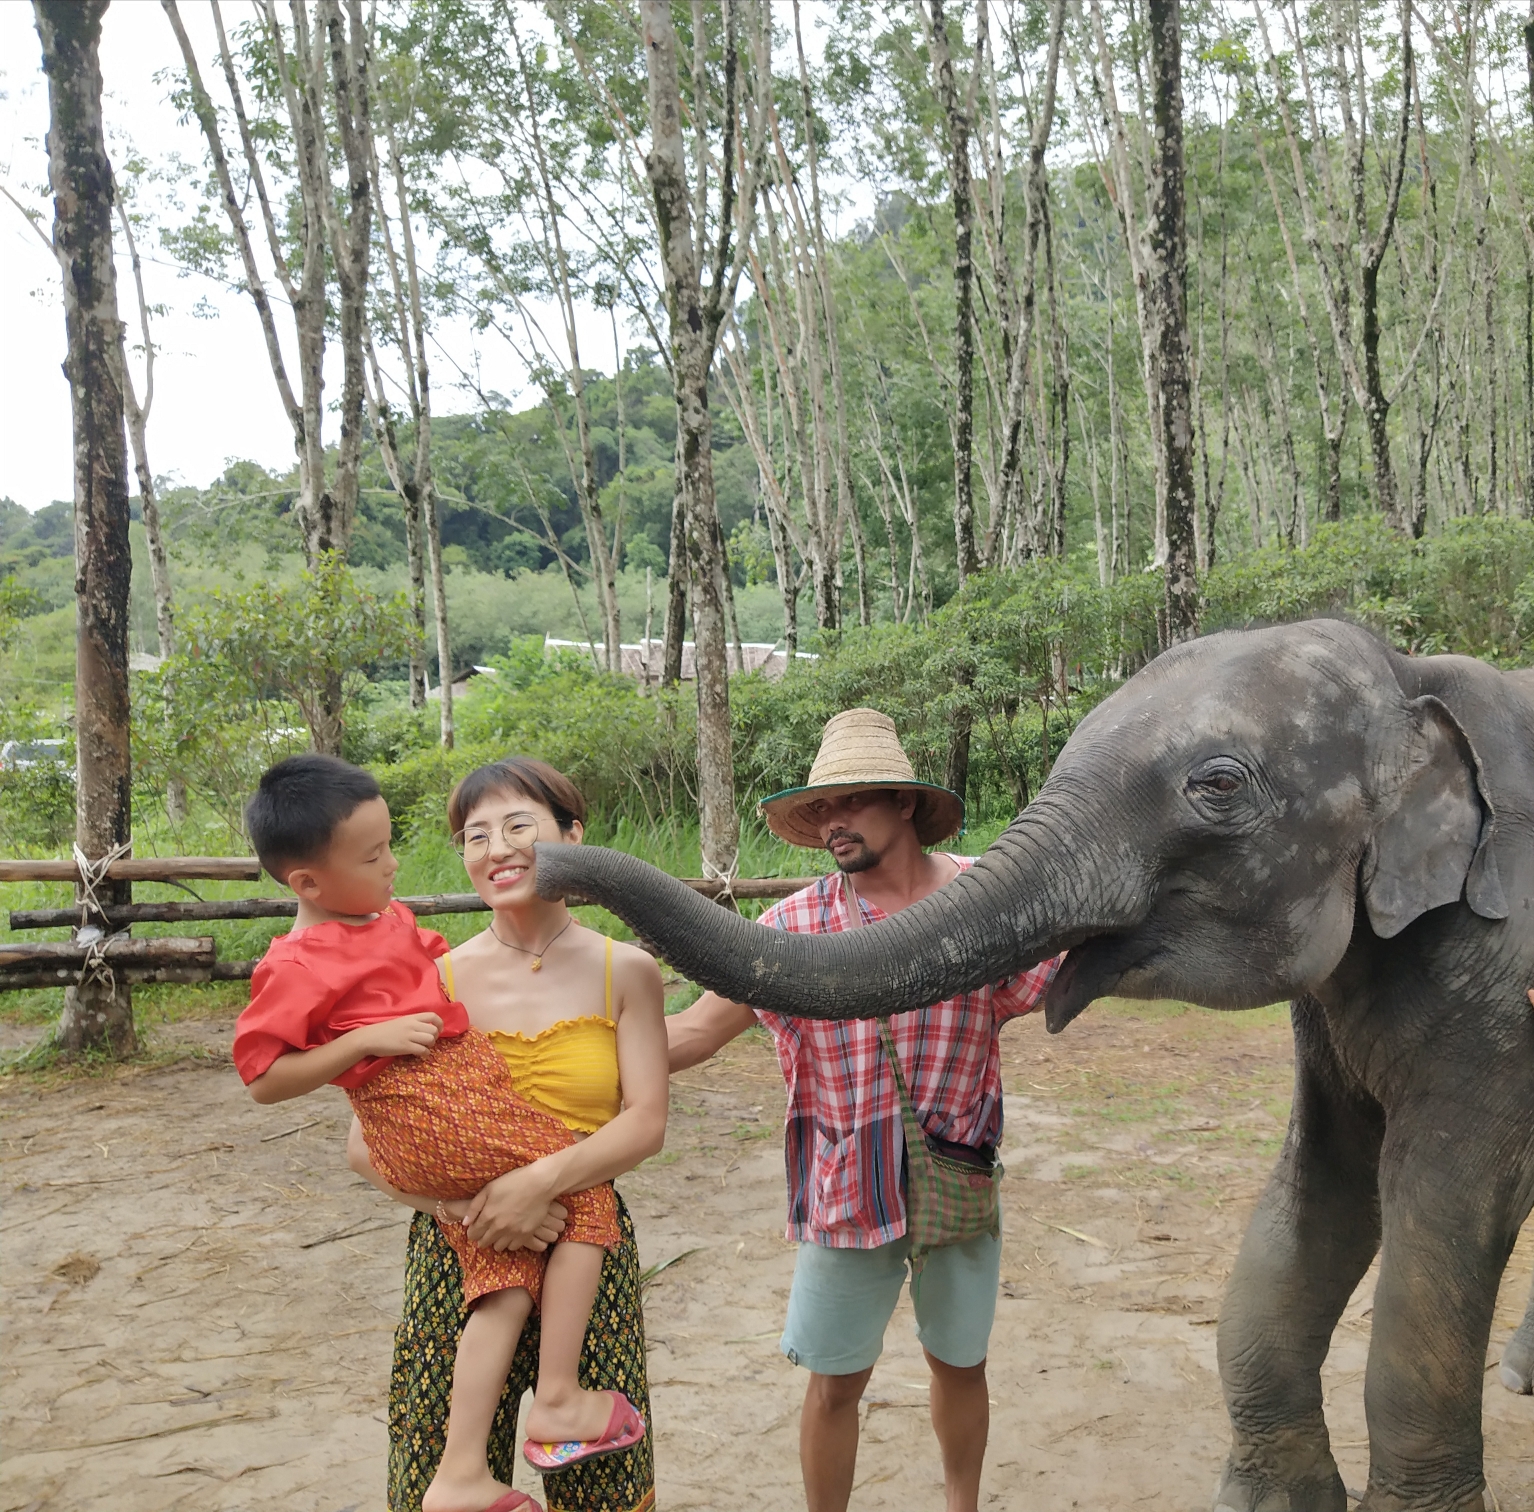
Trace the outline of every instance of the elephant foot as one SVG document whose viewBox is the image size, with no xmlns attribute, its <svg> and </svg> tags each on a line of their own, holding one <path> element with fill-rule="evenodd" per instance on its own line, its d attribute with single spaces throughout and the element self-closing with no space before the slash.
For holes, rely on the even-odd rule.
<svg viewBox="0 0 1534 1512">
<path fill-rule="evenodd" d="M 1515 1333 L 1505 1348 L 1499 1371 L 1499 1380 L 1506 1389 L 1517 1394 L 1527 1395 L 1534 1391 L 1534 1326 L 1526 1321 Z"/>
<path fill-rule="evenodd" d="M 1233 1454 L 1225 1469 L 1214 1497 L 1213 1512 L 1347 1512 L 1348 1495 L 1339 1473 L 1328 1451 L 1318 1455 L 1310 1451 L 1292 1470 L 1278 1468 L 1266 1454 L 1260 1464 L 1246 1455 L 1240 1460 Z"/>
</svg>

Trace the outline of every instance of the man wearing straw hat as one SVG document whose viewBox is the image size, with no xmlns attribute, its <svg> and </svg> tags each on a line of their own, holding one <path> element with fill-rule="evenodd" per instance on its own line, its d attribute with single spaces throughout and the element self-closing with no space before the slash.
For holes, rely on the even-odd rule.
<svg viewBox="0 0 1534 1512">
<path fill-rule="evenodd" d="M 1004 1022 L 1036 1008 L 1058 964 L 1050 960 L 1015 978 L 885 1021 L 824 1021 L 760 1012 L 709 993 L 667 1022 L 673 1072 L 700 1063 L 758 1019 L 770 1030 L 789 1090 L 785 1137 L 790 1238 L 800 1244 L 781 1347 L 791 1361 L 811 1371 L 801 1421 L 800 1453 L 809 1512 L 845 1512 L 854 1480 L 859 1405 L 910 1266 L 918 1336 L 932 1372 L 931 1416 L 942 1454 L 948 1512 L 976 1512 L 989 1417 L 985 1363 L 997 1292 L 1001 1251 L 995 1155 L 1003 1121 L 997 1033 Z M 806 785 L 765 798 L 760 807 L 769 829 L 794 844 L 828 850 L 838 869 L 767 911 L 762 923 L 795 932 L 832 933 L 886 918 L 952 881 L 972 860 L 924 849 L 963 830 L 962 797 L 917 779 L 890 718 L 872 709 L 851 709 L 830 719 Z"/>
</svg>

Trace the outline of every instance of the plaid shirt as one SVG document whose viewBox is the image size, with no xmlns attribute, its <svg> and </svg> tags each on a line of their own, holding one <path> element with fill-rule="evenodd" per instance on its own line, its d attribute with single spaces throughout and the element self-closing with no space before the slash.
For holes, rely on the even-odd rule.
<svg viewBox="0 0 1534 1512">
<path fill-rule="evenodd" d="M 759 1011 L 758 1018 L 772 1034 L 788 1093 L 784 1146 L 789 1190 L 787 1238 L 837 1248 L 874 1248 L 906 1233 L 903 1126 L 897 1090 L 873 1020 L 823 1021 Z M 1059 965 L 1058 956 L 1015 977 L 889 1020 L 918 1120 L 929 1135 L 971 1147 L 999 1145 L 1003 1119 L 997 1031 L 1005 1021 L 1036 1009 Z M 831 935 L 847 928 L 845 880 L 838 871 L 773 906 L 761 917 L 762 924 L 792 932 Z M 887 918 L 886 913 L 859 897 L 865 923 Z M 961 870 L 973 864 L 973 857 L 953 856 Z"/>
</svg>

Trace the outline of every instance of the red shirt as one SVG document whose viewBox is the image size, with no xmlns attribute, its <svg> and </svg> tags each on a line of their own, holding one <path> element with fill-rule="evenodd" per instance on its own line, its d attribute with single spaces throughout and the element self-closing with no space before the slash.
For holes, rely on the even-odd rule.
<svg viewBox="0 0 1534 1512">
<path fill-rule="evenodd" d="M 359 926 L 331 920 L 276 938 L 253 973 L 251 1002 L 237 1019 L 233 1048 L 234 1064 L 247 1085 L 262 1074 L 283 1054 L 316 1048 L 356 1028 L 422 1012 L 435 1012 L 443 1018 L 442 1038 L 462 1035 L 470 1026 L 466 1008 L 450 998 L 434 962 L 451 948 L 442 934 L 418 927 L 411 912 L 397 901 L 375 919 Z M 367 1057 L 333 1080 L 343 1088 L 360 1087 L 385 1067 L 393 1057 Z"/>
<path fill-rule="evenodd" d="M 897 1090 L 873 1020 L 823 1021 L 760 1011 L 759 1018 L 772 1034 L 789 1095 L 785 1133 L 785 1154 L 789 1188 L 788 1239 L 836 1248 L 873 1248 L 893 1241 L 905 1233 L 904 1134 Z M 972 1148 L 1000 1144 L 1003 1116 L 998 1037 L 1002 1023 L 1037 1008 L 1060 963 L 1059 956 L 1002 981 L 889 1020 L 915 1113 L 927 1134 Z M 847 928 L 847 891 L 839 871 L 766 910 L 760 923 L 794 933 L 831 934 Z M 888 917 L 881 909 L 859 898 L 865 923 Z M 974 863 L 972 857 L 952 856 L 961 871 Z"/>
</svg>

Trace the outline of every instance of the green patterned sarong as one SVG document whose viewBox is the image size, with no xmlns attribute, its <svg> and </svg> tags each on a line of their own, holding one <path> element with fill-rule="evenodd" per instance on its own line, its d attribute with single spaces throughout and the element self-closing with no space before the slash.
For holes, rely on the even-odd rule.
<svg viewBox="0 0 1534 1512">
<path fill-rule="evenodd" d="M 466 1319 L 459 1263 L 434 1220 L 419 1213 L 409 1229 L 402 1317 L 395 1336 L 389 1399 L 388 1512 L 420 1512 L 421 1500 L 442 1454 L 456 1349 Z M 581 1359 L 580 1380 L 584 1388 L 623 1391 L 651 1425 L 637 1248 L 631 1219 L 621 1196 L 617 1197 L 621 1244 L 605 1260 Z M 652 1512 L 655 1504 L 651 1433 L 630 1450 L 590 1460 L 545 1478 L 542 1497 L 551 1512 Z M 522 1394 L 535 1383 L 540 1329 L 535 1315 L 524 1330 L 492 1431 L 488 1455 L 491 1472 L 508 1484 L 521 1454 L 516 1413 Z"/>
</svg>

